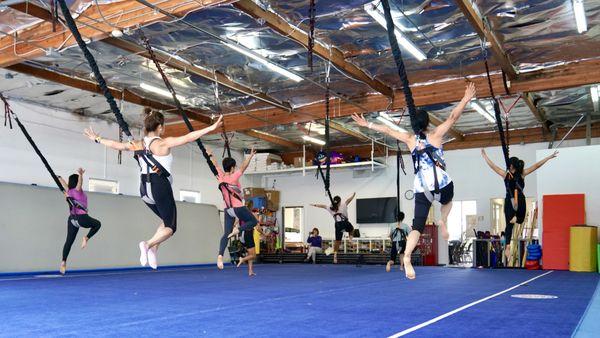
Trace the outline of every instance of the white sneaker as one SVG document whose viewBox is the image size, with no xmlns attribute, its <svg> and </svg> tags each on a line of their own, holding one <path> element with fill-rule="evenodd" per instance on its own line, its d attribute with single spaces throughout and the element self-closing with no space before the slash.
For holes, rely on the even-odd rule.
<svg viewBox="0 0 600 338">
<path fill-rule="evenodd" d="M 146 242 L 143 241 L 139 243 L 140 255 L 140 262 L 141 266 L 146 266 L 148 263 L 148 248 Z"/>
<path fill-rule="evenodd" d="M 148 264 L 151 268 L 156 270 L 157 268 L 157 251 L 156 246 L 151 248 L 150 248 L 147 253 Z"/>
</svg>

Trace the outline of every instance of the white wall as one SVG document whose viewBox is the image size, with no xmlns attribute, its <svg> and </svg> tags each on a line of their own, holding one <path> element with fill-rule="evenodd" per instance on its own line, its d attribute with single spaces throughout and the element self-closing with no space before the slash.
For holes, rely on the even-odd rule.
<svg viewBox="0 0 600 338">
<path fill-rule="evenodd" d="M 68 210 L 66 202 L 57 189 L 14 184 L 0 183 L 0 234 L 0 272 L 35 271 L 57 270 L 60 262 L 63 245 L 66 237 Z M 139 252 L 137 244 L 153 235 L 160 221 L 138 197 L 96 193 L 89 193 L 90 215 L 103 223 L 97 234 L 91 238 L 85 251 L 80 249 L 81 238 L 87 233 L 88 229 L 81 229 L 69 255 L 68 264 L 69 269 L 85 269 L 127 267 L 139 267 Z M 218 252 L 218 243 L 222 230 L 217 209 L 214 205 L 178 202 L 178 226 L 176 234 L 160 247 L 158 258 L 160 266 L 214 263 Z"/>
<path fill-rule="evenodd" d="M 480 220 L 477 229 L 490 231 L 490 198 L 504 198 L 505 188 L 501 177 L 491 171 L 482 158 L 479 149 L 468 149 L 466 150 L 447 151 L 445 155 L 449 172 L 455 183 L 455 200 L 476 200 Z M 257 186 L 271 187 L 274 179 L 277 190 L 281 190 L 281 206 L 305 206 L 305 216 L 303 238 L 314 227 L 318 227 L 323 237 L 331 239 L 335 235 L 331 217 L 326 211 L 308 206 L 312 203 L 329 203 L 324 193 L 322 181 L 315 178 L 313 171 L 304 176 L 300 173 L 272 176 L 261 179 L 255 178 L 252 183 Z M 357 192 L 357 198 L 391 197 L 396 195 L 396 172 L 395 157 L 389 157 L 387 169 L 377 171 L 365 177 L 353 178 L 353 171 L 346 169 L 332 169 L 331 190 L 334 195 L 339 195 L 345 198 L 353 192 Z M 404 198 L 404 192 L 413 186 L 412 160 L 409 155 L 404 155 L 404 161 L 407 166 L 407 176 L 401 175 L 401 209 L 406 215 L 405 223 L 411 225 L 413 216 L 413 201 Z M 524 145 L 516 144 L 510 146 L 511 155 L 523 159 L 528 166 L 536 162 L 536 151 L 547 148 L 548 143 L 537 143 Z M 362 236 L 383 237 L 387 235 L 388 224 L 358 224 Z M 538 196 L 536 172 L 526 180 L 525 195 L 534 198 Z M 501 147 L 491 147 L 486 150 L 491 159 L 503 167 Z M 447 262 L 447 252 L 442 241 L 439 241 L 440 264 Z M 560 149 L 584 144 L 585 140 L 565 141 Z M 349 209 L 350 220 L 356 225 L 356 203 L 352 202 Z M 436 217 L 439 217 L 439 204 L 435 203 Z M 599 144 L 600 139 L 593 139 L 594 143 Z M 548 167 L 554 165 L 549 162 Z"/>
<path fill-rule="evenodd" d="M 552 165 L 549 165 L 538 173 L 537 178 L 537 182 L 538 188 L 537 192 L 538 200 L 542 200 L 543 195 L 554 194 L 585 194 L 585 201 L 586 221 L 587 225 L 600 226 L 600 181 L 597 176 L 600 172 L 600 145 L 576 147 L 561 149 L 558 157 L 552 160 Z M 551 150 L 541 150 L 537 152 L 537 159 L 540 160 L 551 154 Z M 540 219 L 543 211 L 543 205 L 540 204 Z M 541 227 L 544 225 L 539 222 Z"/>
<path fill-rule="evenodd" d="M 79 116 L 63 111 L 15 101 L 11 101 L 11 105 L 57 174 L 64 176 L 74 172 L 79 166 L 86 169 L 86 177 L 101 178 L 119 181 L 121 194 L 139 196 L 139 171 L 136 161 L 131 157 L 131 153 L 123 153 L 122 165 L 117 164 L 117 152 L 94 143 L 83 136 L 83 129 L 91 125 L 95 131 L 106 137 L 116 139 L 118 135 L 118 124 Z M 0 181 L 54 187 L 54 183 L 37 156 L 17 126 L 15 124 L 14 129 L 0 128 L 0 162 L 2 166 L 0 172 Z M 174 150 L 174 164 L 173 168 L 175 196 L 178 200 L 180 189 L 198 191 L 202 192 L 202 202 L 222 207 L 222 199 L 215 180 L 195 143 Z M 235 158 L 242 159 L 241 153 L 233 152 Z M 131 130 L 135 136 L 140 134 L 140 130 Z M 222 149 L 215 149 L 215 154 L 221 154 Z M 87 190 L 87 179 L 83 188 Z"/>
</svg>

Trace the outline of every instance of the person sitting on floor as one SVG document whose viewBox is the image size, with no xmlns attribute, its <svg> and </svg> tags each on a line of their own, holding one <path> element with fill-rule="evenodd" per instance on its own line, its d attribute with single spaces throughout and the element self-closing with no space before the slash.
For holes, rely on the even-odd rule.
<svg viewBox="0 0 600 338">
<path fill-rule="evenodd" d="M 310 245 L 307 256 L 304 262 L 308 262 L 311 258 L 313 262 L 313 264 L 316 263 L 316 255 L 317 253 L 321 253 L 323 252 L 322 247 L 322 238 L 323 237 L 319 236 L 319 232 L 318 228 L 314 228 L 309 235 L 307 241 Z"/>
</svg>

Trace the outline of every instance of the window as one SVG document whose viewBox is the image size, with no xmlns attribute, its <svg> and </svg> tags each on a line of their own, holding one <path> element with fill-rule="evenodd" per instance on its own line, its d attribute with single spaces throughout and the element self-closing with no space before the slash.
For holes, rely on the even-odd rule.
<svg viewBox="0 0 600 338">
<path fill-rule="evenodd" d="M 118 181 L 108 180 L 103 179 L 89 178 L 89 191 L 115 194 L 119 194 L 119 185 Z"/>
<path fill-rule="evenodd" d="M 194 203 L 201 203 L 201 193 L 196 191 L 180 190 L 180 201 Z"/>
<path fill-rule="evenodd" d="M 465 232 L 474 225 L 468 223 L 473 223 L 473 219 L 477 220 L 476 219 L 477 211 L 476 205 L 476 201 L 453 201 L 453 206 L 448 218 L 448 230 L 450 235 L 449 240 L 461 240 Z"/>
</svg>

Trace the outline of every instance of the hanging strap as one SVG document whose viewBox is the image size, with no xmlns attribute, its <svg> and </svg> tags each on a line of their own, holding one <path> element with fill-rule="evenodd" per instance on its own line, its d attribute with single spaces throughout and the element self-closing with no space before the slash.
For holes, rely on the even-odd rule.
<svg viewBox="0 0 600 338">
<path fill-rule="evenodd" d="M 315 0 L 309 0 L 309 23 L 308 46 L 308 54 L 307 56 L 308 66 L 311 72 L 313 71 L 313 52 L 315 40 L 314 34 L 315 24 L 315 19 L 316 9 Z"/>
<path fill-rule="evenodd" d="M 330 189 L 330 175 L 331 157 L 331 153 L 329 148 L 330 138 L 330 107 L 329 103 L 330 95 L 329 78 L 331 63 L 328 63 L 326 69 L 326 79 L 325 102 L 325 147 L 324 147 L 326 158 L 326 165 L 325 174 L 323 174 L 322 168 L 320 162 L 317 158 L 318 171 L 322 178 L 324 182 L 324 187 L 327 195 L 332 206 L 334 203 Z"/>
<path fill-rule="evenodd" d="M 509 149 L 501 118 L 500 106 L 498 101 L 495 96 L 491 79 L 487 57 L 487 52 L 485 49 L 485 44 L 482 42 L 484 61 L 490 94 L 492 97 L 495 117 L 504 157 L 507 171 L 509 167 Z"/>
<path fill-rule="evenodd" d="M 218 185 L 219 192 L 220 190 L 227 208 L 229 208 L 233 207 L 232 201 L 232 197 L 238 200 L 243 203 L 243 199 L 240 194 L 230 187 L 230 184 L 226 183 L 227 182 L 223 182 Z M 227 191 L 228 195 L 228 199 L 227 197 L 225 191 Z"/>
<path fill-rule="evenodd" d="M 47 160 L 41 152 L 23 124 L 21 122 L 16 114 L 11 108 L 6 98 L 0 92 L 0 99 L 4 104 L 6 113 L 12 116 L 25 137 L 28 141 L 44 165 L 46 169 L 54 181 L 56 185 L 59 189 L 65 196 L 70 209 L 75 207 L 75 205 L 72 198 L 68 197 L 66 192 L 58 177 L 53 170 Z"/>
<path fill-rule="evenodd" d="M 226 129 L 225 123 L 223 121 L 222 128 L 222 137 L 224 141 L 224 146 L 222 158 L 223 156 L 224 158 L 226 153 L 228 155 L 226 156 L 231 158 L 230 140 L 227 134 Z M 218 82 L 215 74 L 215 76 L 214 89 L 216 109 L 222 114 L 220 100 Z"/>
<path fill-rule="evenodd" d="M 173 100 L 179 113 L 184 121 L 185 124 L 190 132 L 195 131 L 186 113 L 182 107 L 180 102 L 175 91 L 163 70 L 162 67 L 156 58 L 156 57 L 148 39 L 144 35 L 141 29 L 138 32 L 143 43 L 150 57 L 155 65 L 161 76 L 165 85 L 171 94 Z M 201 151 L 212 173 L 216 176 L 218 176 L 218 172 L 201 140 L 197 138 L 196 143 Z"/>
<path fill-rule="evenodd" d="M 390 6 L 388 0 L 383 0 L 381 1 L 384 12 L 388 37 L 395 62 L 397 66 L 398 74 L 400 78 L 405 99 L 411 121 L 411 126 L 415 135 L 419 135 L 423 133 L 422 129 L 415 125 L 416 109 L 410 86 L 403 61 L 401 53 L 395 34 L 395 26 L 391 14 Z"/>
<path fill-rule="evenodd" d="M 84 55 L 96 79 L 101 90 L 113 113 L 120 128 L 128 137 L 131 142 L 133 138 L 127 123 L 124 119 L 113 96 L 112 95 L 105 81 L 93 56 L 88 49 L 86 44 L 83 40 L 74 20 L 72 17 L 65 0 L 57 0 L 63 14 L 66 23 L 68 27 Z"/>
</svg>

